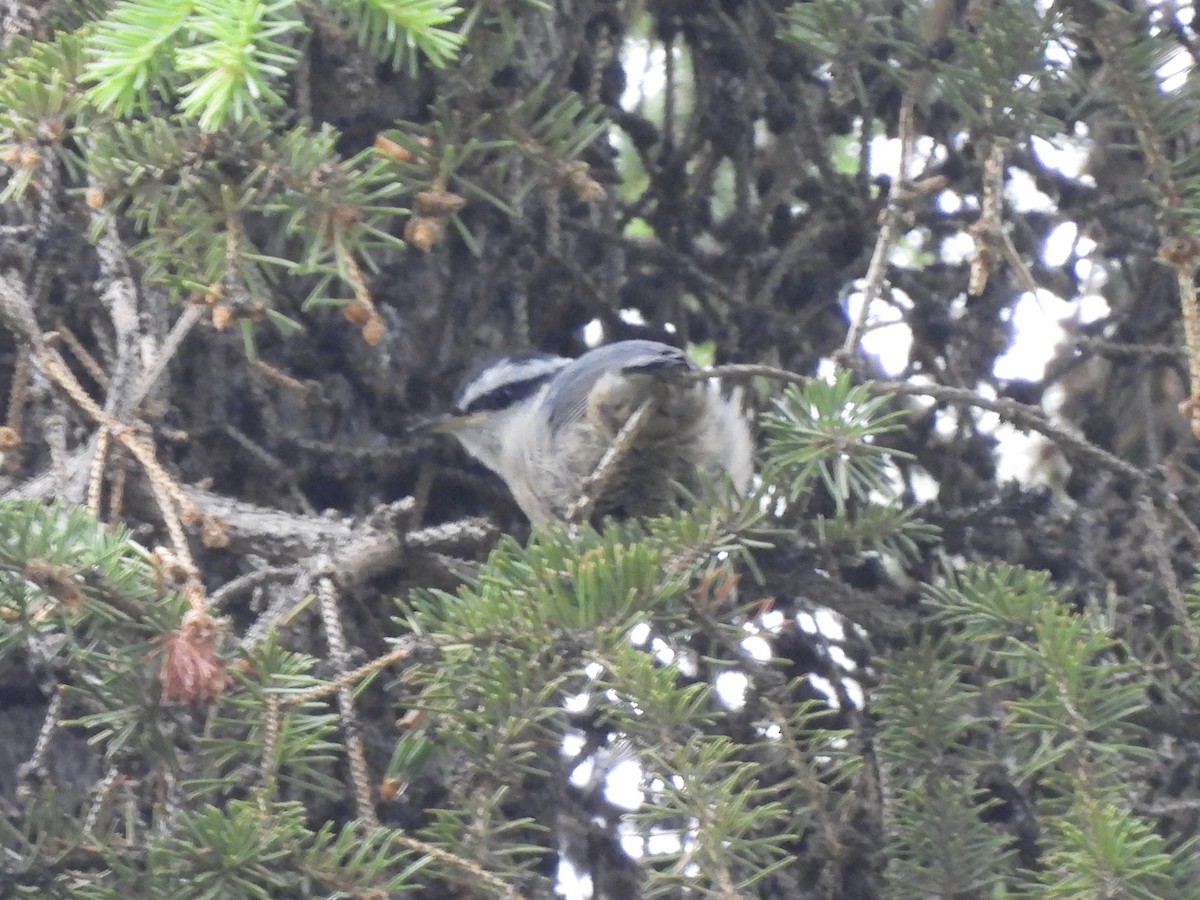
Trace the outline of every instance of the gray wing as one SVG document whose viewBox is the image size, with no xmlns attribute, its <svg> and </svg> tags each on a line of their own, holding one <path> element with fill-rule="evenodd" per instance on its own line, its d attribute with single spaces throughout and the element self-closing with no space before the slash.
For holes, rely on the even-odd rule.
<svg viewBox="0 0 1200 900">
<path fill-rule="evenodd" d="M 585 415 L 588 397 L 600 378 L 609 373 L 646 373 L 658 370 L 675 370 L 694 367 L 681 350 L 659 342 L 644 340 L 627 340 L 595 348 L 584 354 L 561 370 L 552 380 L 544 402 L 550 427 L 556 431 Z"/>
</svg>

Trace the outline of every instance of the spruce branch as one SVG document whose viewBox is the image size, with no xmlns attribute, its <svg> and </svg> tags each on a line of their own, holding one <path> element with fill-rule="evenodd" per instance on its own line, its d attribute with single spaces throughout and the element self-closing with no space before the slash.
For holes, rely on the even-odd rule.
<svg viewBox="0 0 1200 900">
<path fill-rule="evenodd" d="M 1050 422 L 1040 408 L 1003 398 L 995 399 L 970 390 L 946 385 L 883 381 L 869 383 L 871 392 L 881 396 L 927 396 L 937 401 L 974 407 L 995 413 L 1005 420 L 1019 427 L 1044 435 L 1065 453 L 1090 464 L 1094 464 L 1134 482 L 1145 483 L 1158 494 L 1165 494 L 1165 489 L 1155 487 L 1154 479 L 1146 472 L 1062 427 Z M 761 377 L 797 385 L 805 385 L 811 382 L 811 377 L 770 366 L 754 365 L 724 365 L 705 372 L 703 377 L 755 378 Z"/>
<path fill-rule="evenodd" d="M 1113 892 L 1129 896 L 1171 895 L 1181 874 L 1198 863 L 1193 846 L 1170 849 L 1130 807 L 1128 784 L 1135 781 L 1139 764 L 1152 754 L 1137 738 L 1136 717 L 1145 705 L 1143 686 L 1134 677 L 1127 649 L 1108 632 L 1112 624 L 1097 610 L 1076 613 L 1067 608 L 1046 575 L 1011 566 L 974 568 L 925 593 L 933 617 L 957 634 L 979 662 L 1002 673 L 997 684 L 1017 689 L 1016 695 L 1006 698 L 1002 729 L 1010 736 L 1019 763 L 1012 776 L 1037 787 L 1048 867 L 1030 875 L 1033 882 L 1044 886 L 1051 897 Z"/>
<path fill-rule="evenodd" d="M 193 0 L 188 32 L 207 39 L 179 49 L 175 57 L 175 67 L 181 73 L 195 73 L 195 80 L 181 86 L 180 110 L 186 115 L 195 118 L 204 131 L 216 131 L 228 117 L 236 123 L 248 118 L 266 118 L 264 108 L 283 105 L 283 96 L 272 85 L 282 80 L 297 64 L 299 52 L 287 42 L 289 33 L 299 30 L 303 21 L 294 13 L 294 0 Z"/>
<path fill-rule="evenodd" d="M 386 61 L 395 69 L 405 68 L 411 78 L 417 74 L 417 53 L 424 55 L 434 66 L 440 68 L 452 61 L 463 43 L 463 35 L 444 27 L 463 12 L 452 0 L 351 0 L 344 2 L 329 0 L 313 0 L 299 4 L 301 9 L 318 5 L 340 20 L 362 48 Z"/>
<path fill-rule="evenodd" d="M 169 52 L 187 25 L 193 6 L 192 0 L 122 0 L 93 34 L 88 50 L 92 57 L 84 73 L 85 79 L 94 82 L 87 95 L 100 111 L 110 110 L 122 116 L 149 108 L 149 88 L 164 86 L 164 76 L 169 69 Z"/>
</svg>

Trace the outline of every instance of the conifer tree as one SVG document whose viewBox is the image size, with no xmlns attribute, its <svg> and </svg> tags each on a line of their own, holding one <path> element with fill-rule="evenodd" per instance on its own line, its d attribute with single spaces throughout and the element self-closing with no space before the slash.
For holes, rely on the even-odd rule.
<svg viewBox="0 0 1200 900">
<path fill-rule="evenodd" d="M 1192 585 L 1200 543 L 1200 319 L 1196 296 L 1200 36 L 1191 5 L 1133 0 L 646 0 L 14 0 L 0 11 L 0 897 L 298 897 L 1199 898 L 1200 588 Z M 449 405 L 454 385 L 477 357 L 521 346 L 574 355 L 596 340 L 670 340 L 747 399 L 759 437 L 755 488 L 744 498 L 717 484 L 658 518 L 530 529 L 498 480 L 418 426 Z"/>
</svg>

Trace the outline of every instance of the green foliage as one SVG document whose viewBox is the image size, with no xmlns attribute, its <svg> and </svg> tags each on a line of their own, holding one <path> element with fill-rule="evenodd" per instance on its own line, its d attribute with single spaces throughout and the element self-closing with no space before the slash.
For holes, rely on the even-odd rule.
<svg viewBox="0 0 1200 900">
<path fill-rule="evenodd" d="M 685 583 L 681 576 L 663 583 L 659 576 L 665 563 L 664 549 L 640 542 L 622 526 L 612 525 L 602 533 L 588 528 L 575 540 L 563 529 L 536 533 L 525 549 L 506 537 L 474 585 L 461 589 L 457 596 L 439 592 L 418 592 L 410 599 L 406 625 L 416 634 L 460 641 L 483 634 L 517 648 L 526 641 L 540 642 L 565 629 L 589 629 L 605 624 L 628 628 L 634 618 L 679 596 Z"/>
<path fill-rule="evenodd" d="M 178 622 L 179 603 L 175 596 L 164 596 L 154 588 L 149 555 L 120 528 L 110 532 L 97 526 L 93 518 L 80 509 L 63 510 L 27 502 L 0 502 L 0 616 L 6 624 L 0 631 L 0 654 L 11 653 L 32 637 L 56 633 L 65 628 L 85 643 L 118 629 L 147 638 L 160 634 L 162 625 Z M 81 651 L 71 643 L 62 645 L 63 654 Z"/>
<path fill-rule="evenodd" d="M 143 236 L 132 248 L 146 263 L 145 279 L 172 289 L 179 296 L 214 293 L 250 319 L 273 313 L 273 287 L 284 273 L 314 275 L 308 303 L 322 302 L 336 277 L 350 282 L 343 263 L 348 255 L 355 255 L 374 268 L 376 254 L 403 245 L 388 229 L 399 211 L 392 202 L 403 189 L 369 150 L 346 160 L 334 149 L 338 135 L 328 126 L 315 133 L 301 126 L 274 136 L 254 122 L 208 137 L 196 126 L 151 119 L 98 132 L 84 164 L 103 186 L 111 207 L 130 216 Z M 268 243 L 256 243 L 255 235 L 265 235 Z"/>
<path fill-rule="evenodd" d="M 403 606 L 406 627 L 442 646 L 437 665 L 413 667 L 404 681 L 419 692 L 407 704 L 428 714 L 428 724 L 420 737 L 406 736 L 405 760 L 419 747 L 420 765 L 454 765 L 442 773 L 462 805 L 447 805 L 426 834 L 471 859 L 515 858 L 534 851 L 526 842 L 538 823 L 525 823 L 505 839 L 496 810 L 503 800 L 503 786 L 479 793 L 486 784 L 525 784 L 555 777 L 557 752 L 546 753 L 564 739 L 567 707 L 584 703 L 609 737 L 610 765 L 622 759 L 638 763 L 644 801 L 629 817 L 638 834 L 676 835 L 677 849 L 649 858 L 647 896 L 670 894 L 684 887 L 703 896 L 729 896 L 770 875 L 798 834 L 836 807 L 828 786 L 841 783 L 849 770 L 838 747 L 845 737 L 821 728 L 814 713 L 780 701 L 765 718 L 758 741 L 740 742 L 720 733 L 721 709 L 711 683 L 689 680 L 680 665 L 687 634 L 698 626 L 688 598 L 694 580 L 746 552 L 739 526 L 751 529 L 759 517 L 716 506 L 687 516 L 583 530 L 574 537 L 562 529 L 535 533 L 526 547 L 503 540 L 474 584 L 454 595 L 417 591 Z M 678 649 L 675 662 L 663 664 L 629 637 L 636 624 Z M 739 629 L 713 622 L 731 648 L 741 639 Z M 803 766 L 803 778 L 789 779 L 790 766 Z M 442 746 L 430 763 L 428 740 Z M 781 699 L 797 686 L 779 685 Z"/>
<path fill-rule="evenodd" d="M 286 79 L 299 63 L 298 41 L 307 30 L 297 0 L 124 0 L 93 31 L 88 42 L 90 58 L 84 78 L 93 84 L 87 95 L 97 109 L 121 116 L 150 113 L 155 105 L 178 95 L 180 111 L 206 131 L 218 130 L 225 121 L 267 120 L 270 109 L 281 107 Z M 446 66 L 461 45 L 461 36 L 442 27 L 461 11 L 448 0 L 358 0 L 322 4 L 346 19 L 360 45 L 398 67 L 407 60 L 409 75 L 416 75 L 416 53 L 423 54 L 434 66 Z"/>
<path fill-rule="evenodd" d="M 367 289 L 365 274 L 405 246 L 397 231 L 403 196 L 448 184 L 511 214 L 536 185 L 585 177 L 576 159 L 607 127 L 603 112 L 568 90 L 550 98 L 548 84 L 525 94 L 502 111 L 482 113 L 459 98 L 441 100 L 428 124 L 401 123 L 397 138 L 414 152 L 407 166 L 367 149 L 347 155 L 337 148 L 343 137 L 330 128 L 295 124 L 284 98 L 304 87 L 293 83 L 310 28 L 345 31 L 363 47 L 415 75 L 419 57 L 438 67 L 453 63 L 464 38 L 448 26 L 462 11 L 447 0 L 348 0 L 311 5 L 288 0 L 171 0 L 128 0 L 115 5 L 101 22 L 43 44 L 12 43 L 0 85 L 0 143 L 12 173 L 3 186 L 0 200 L 24 198 L 48 154 L 91 177 L 86 201 L 103 214 L 92 216 L 93 238 L 113 215 L 131 220 L 140 238 L 132 243 L 148 282 L 164 286 L 178 299 L 204 299 L 222 307 L 222 319 L 239 322 L 253 354 L 253 323 L 266 319 L 288 331 L 300 327 L 291 311 L 277 307 L 283 277 L 302 278 L 308 304 L 344 304 L 348 292 L 361 301 Z M 495 41 L 493 26 L 540 7 L 525 4 L 489 13 L 481 6 L 471 13 L 478 42 Z M 449 218 L 472 248 L 473 239 L 456 214 Z M 522 160 L 536 163 L 518 180 L 510 176 Z"/>
<path fill-rule="evenodd" d="M 975 651 L 1003 667 L 1003 679 L 1021 688 L 1021 696 L 1009 702 L 1010 727 L 1026 748 L 1026 766 L 1019 775 L 1049 781 L 1064 775 L 1072 785 L 1081 765 L 1096 772 L 1096 766 L 1112 765 L 1115 778 L 1132 758 L 1142 754 L 1127 720 L 1145 704 L 1143 685 L 1133 678 L 1134 668 L 1126 653 L 1109 633 L 1110 625 L 1100 615 L 1072 614 L 1065 609 L 1060 593 L 1051 588 L 1047 574 L 1002 566 L 975 571 L 929 591 L 935 619 L 955 628 Z M 1097 732 L 1105 737 L 1101 742 L 1092 739 Z"/>
<path fill-rule="evenodd" d="M 68 34 L 54 41 L 29 45 L 23 54 L 13 54 L 15 59 L 6 61 L 4 74 L 0 78 L 0 146 L 6 147 L 7 158 L 15 157 L 12 175 L 0 190 L 0 203 L 24 196 L 37 173 L 40 154 L 55 146 L 83 105 L 78 84 L 83 64 L 83 45 L 78 38 Z M 69 157 L 59 153 L 59 157 L 69 163 Z M 22 162 L 22 156 L 28 156 L 29 164 Z"/>
<path fill-rule="evenodd" d="M 544 890 L 549 890 L 549 882 L 532 875 L 536 862 L 546 853 L 543 844 L 545 829 L 527 817 L 514 816 L 503 807 L 509 791 L 506 786 L 494 787 L 481 779 L 468 794 L 451 785 L 454 805 L 430 810 L 432 821 L 421 836 L 440 846 L 444 847 L 460 859 L 475 861 L 485 870 L 524 874 L 526 881 L 539 882 Z M 444 865 L 444 859 L 429 859 L 430 874 L 461 882 L 461 873 Z"/>
<path fill-rule="evenodd" d="M 165 637 L 178 627 L 185 607 L 177 596 L 161 591 L 150 556 L 119 529 L 109 532 L 81 509 L 68 511 L 23 502 L 0 504 L 0 664 L 10 666 L 32 647 L 40 648 L 39 666 L 50 666 L 63 680 L 64 728 L 83 728 L 114 777 L 131 761 L 163 785 L 179 784 L 193 805 L 179 804 L 179 795 L 147 821 L 118 804 L 108 810 L 97 795 L 87 817 L 63 814 L 80 800 L 57 797 L 54 781 L 34 782 L 18 802 L 21 828 L 10 812 L 0 822 L 0 846 L 4 846 L 6 890 L 15 879 L 19 895 L 58 896 L 110 900 L 138 896 L 226 898 L 391 895 L 416 888 L 426 860 L 414 858 L 392 829 L 365 829 L 354 823 L 311 831 L 304 804 L 275 802 L 277 792 L 303 796 L 336 793 L 335 765 L 341 754 L 336 717 L 317 701 L 289 705 L 289 697 L 323 684 L 310 674 L 316 659 L 284 650 L 272 639 L 245 653 L 236 680 L 214 708 L 196 748 L 183 739 L 190 711 L 163 701 L 157 673 Z M 279 727 L 268 745 L 266 735 L 270 716 L 279 715 Z"/>
<path fill-rule="evenodd" d="M 204 131 L 216 130 L 230 116 L 234 122 L 263 117 L 263 107 L 282 106 L 284 98 L 273 88 L 296 64 L 300 55 L 296 48 L 277 39 L 301 28 L 301 20 L 292 8 L 291 0 L 266 3 L 259 0 L 196 0 L 192 8 L 198 15 L 193 26 L 197 36 L 209 39 L 180 49 L 175 58 L 175 68 L 182 74 L 196 74 L 194 80 L 182 86 L 180 109 L 186 118 L 195 118 Z"/>
<path fill-rule="evenodd" d="M 906 650 L 888 666 L 888 675 L 877 696 L 881 722 L 879 748 L 881 765 L 890 785 L 894 785 L 892 836 L 889 850 L 888 897 L 916 899 L 929 896 L 971 896 L 1003 884 L 1016 867 L 1008 836 L 984 820 L 993 803 L 975 782 L 990 760 L 977 746 L 988 725 L 980 713 L 980 692 L 968 681 L 969 670 L 954 661 L 954 651 L 947 642 L 925 640 Z"/>
<path fill-rule="evenodd" d="M 881 758 L 898 789 L 892 806 L 894 839 L 889 876 L 891 897 L 950 895 L 985 889 L 1029 890 L 1039 896 L 1068 897 L 1097 896 L 1157 897 L 1186 895 L 1199 859 L 1192 843 L 1173 848 L 1129 805 L 1146 752 L 1130 719 L 1144 706 L 1144 687 L 1135 677 L 1134 665 L 1102 615 L 1071 612 L 1046 575 L 1008 566 L 969 569 L 926 593 L 929 614 L 949 631 L 944 639 L 915 645 L 892 666 L 881 694 Z M 1042 822 L 1043 867 L 1031 872 L 1015 868 L 1004 834 L 986 823 L 999 799 L 988 795 L 983 785 L 998 778 L 1010 780 Z"/>
<path fill-rule="evenodd" d="M 415 78 L 418 52 L 439 68 L 452 61 L 464 40 L 459 33 L 440 27 L 452 21 L 463 11 L 447 0 L 321 0 L 321 5 L 345 24 L 361 47 L 381 59 L 387 60 L 395 70 L 406 66 L 409 76 Z"/>
<path fill-rule="evenodd" d="M 351 824 L 339 828 L 329 823 L 314 833 L 307 824 L 303 806 L 298 803 L 268 804 L 253 800 L 238 800 L 222 808 L 206 806 L 182 812 L 175 832 L 152 840 L 141 865 L 131 857 L 112 852 L 112 871 L 104 878 L 83 879 L 74 896 L 88 900 L 114 900 L 143 895 L 152 888 L 154 896 L 182 900 L 241 898 L 312 897 L 346 898 L 365 895 L 394 896 L 421 886 L 416 876 L 425 863 L 397 844 L 398 831 L 383 828 L 367 829 Z"/>
<path fill-rule="evenodd" d="M 834 516 L 817 515 L 812 519 L 818 542 L 838 554 L 857 556 L 870 552 L 902 560 L 916 557 L 920 545 L 936 540 L 937 530 L 918 520 L 913 509 L 903 507 L 894 499 L 895 461 L 911 458 L 909 454 L 889 448 L 880 441 L 903 427 L 903 410 L 887 411 L 888 397 L 873 396 L 867 385 L 853 385 L 851 373 L 842 371 L 832 382 L 812 380 L 801 388 L 789 385 L 760 423 L 767 436 L 761 477 L 784 499 L 784 505 L 803 508 L 806 500 L 820 487 L 833 502 Z"/>
<path fill-rule="evenodd" d="M 383 136 L 405 150 L 408 160 L 391 159 L 388 166 L 404 183 L 455 190 L 468 198 L 475 198 L 511 216 L 533 190 L 547 184 L 567 184 L 575 173 L 586 175 L 586 168 L 576 162 L 579 156 L 605 132 L 609 124 L 601 106 L 585 104 L 576 94 L 568 94 L 556 102 L 550 103 L 545 83 L 506 104 L 502 111 L 475 111 L 460 102 L 435 101 L 428 123 L 402 122 Z M 473 252 L 478 249 L 458 214 L 450 214 L 450 220 Z"/>
<path fill-rule="evenodd" d="M 170 50 L 186 26 L 193 7 L 193 0 L 168 0 L 161 2 L 146 0 L 126 0 L 114 9 L 108 19 L 93 32 L 89 45 L 93 58 L 87 69 L 87 79 L 95 83 L 89 92 L 89 99 L 102 111 L 112 109 L 120 116 L 136 111 L 148 112 L 150 90 L 165 90 L 169 72 Z"/>
<path fill-rule="evenodd" d="M 783 481 L 792 497 L 803 496 L 812 490 L 812 483 L 817 477 L 833 499 L 840 514 L 844 515 L 848 502 L 865 499 L 887 482 L 889 459 L 912 457 L 877 444 L 877 438 L 902 428 L 903 411 L 884 412 L 889 398 L 872 396 L 863 385 L 853 385 L 851 373 L 842 371 L 831 384 L 815 379 L 801 388 L 789 385 L 770 413 L 763 418 L 762 426 L 769 439 L 765 452 L 769 463 L 766 478 Z"/>
<path fill-rule="evenodd" d="M 175 712 L 160 705 L 157 672 L 162 656 L 161 639 L 176 630 L 185 606 L 178 596 L 160 589 L 148 554 L 119 529 L 110 534 L 81 509 L 61 510 L 30 503 L 0 503 L 0 616 L 6 624 L 0 631 L 0 658 L 11 658 L 33 642 L 49 654 L 42 664 L 53 664 L 72 674 L 64 694 L 78 725 L 86 728 L 112 758 L 135 751 L 166 760 L 175 759 Z"/>
<path fill-rule="evenodd" d="M 64 129 L 68 119 L 78 111 L 80 102 L 76 85 L 83 69 L 83 43 L 77 36 L 67 34 L 52 42 L 40 42 L 26 46 L 23 53 L 10 52 L 0 84 L 0 127 L 9 140 L 27 144 L 35 144 L 47 137 L 43 132 L 53 123 Z"/>
<path fill-rule="evenodd" d="M 685 746 L 678 744 L 645 760 L 651 788 L 651 807 L 630 817 L 651 835 L 665 823 L 689 823 L 681 832 L 682 854 L 669 853 L 671 865 L 658 870 L 650 880 L 646 896 L 674 896 L 679 889 L 690 889 L 696 896 L 725 897 L 748 888 L 765 877 L 786 860 L 786 845 L 798 837 L 786 830 L 794 822 L 792 812 L 777 800 L 780 791 L 759 786 L 759 766 L 744 759 L 745 748 L 726 738 L 714 737 Z M 691 871 L 674 863 L 680 854 L 698 865 Z"/>
<path fill-rule="evenodd" d="M 274 739 L 275 755 L 260 767 L 247 767 L 247 759 L 263 759 L 266 752 L 267 721 L 264 715 L 268 696 L 284 702 L 288 697 L 324 684 L 310 673 L 319 660 L 282 649 L 273 637 L 244 657 L 245 665 L 224 703 L 215 711 L 200 744 L 202 750 L 197 773 L 181 785 L 190 796 L 212 802 L 216 797 L 234 797 L 262 785 L 263 771 L 271 772 L 271 787 L 294 794 L 307 791 L 328 796 L 337 796 L 342 788 L 332 767 L 341 754 L 342 745 L 337 741 L 337 717 L 324 702 L 313 700 L 281 709 L 279 729 Z"/>
<path fill-rule="evenodd" d="M 849 0 L 797 3 L 787 9 L 779 36 L 817 55 L 834 59 L 831 72 L 836 92 L 846 91 L 862 101 L 867 97 L 865 69 L 917 94 L 927 104 L 934 97 L 951 105 L 966 123 L 989 129 L 990 135 L 1015 138 L 1029 128 L 1057 130 L 1057 122 L 1045 112 L 1067 93 L 1062 69 L 1047 48 L 1063 39 L 1060 10 L 1050 6 L 1043 12 L 1031 3 L 978 3 L 965 17 L 947 16 L 943 21 L 953 22 L 948 32 L 937 36 L 956 52 L 947 58 L 929 58 L 929 5 L 913 0 L 900 4 L 899 14 L 881 4 Z"/>
<path fill-rule="evenodd" d="M 1077 797 L 1077 802 L 1066 817 L 1055 821 L 1045 861 L 1046 869 L 1037 880 L 1039 896 L 1061 899 L 1098 896 L 1117 896 L 1134 900 L 1158 900 L 1163 897 L 1184 896 L 1195 889 L 1194 875 L 1196 862 L 1193 848 L 1187 848 L 1193 859 L 1187 860 L 1184 853 L 1172 854 L 1162 836 L 1155 833 L 1150 823 L 1130 814 L 1124 804 Z M 1189 862 L 1192 872 L 1180 877 L 1181 861 Z"/>
<path fill-rule="evenodd" d="M 891 16 L 884 15 L 855 0 L 828 0 L 828 2 L 793 4 L 786 11 L 780 36 L 822 56 L 832 56 L 860 41 L 864 43 L 885 40 L 893 20 Z"/>
</svg>

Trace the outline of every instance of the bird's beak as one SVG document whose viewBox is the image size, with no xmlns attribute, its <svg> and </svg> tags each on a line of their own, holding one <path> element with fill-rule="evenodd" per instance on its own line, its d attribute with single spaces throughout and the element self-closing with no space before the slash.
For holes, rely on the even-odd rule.
<svg viewBox="0 0 1200 900">
<path fill-rule="evenodd" d="M 478 413 L 470 414 L 462 414 L 446 413 L 419 420 L 408 429 L 410 433 L 419 435 L 428 434 L 455 434 L 479 420 L 482 416 Z"/>
</svg>

